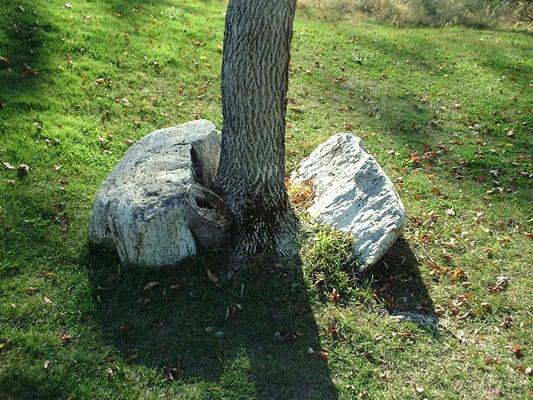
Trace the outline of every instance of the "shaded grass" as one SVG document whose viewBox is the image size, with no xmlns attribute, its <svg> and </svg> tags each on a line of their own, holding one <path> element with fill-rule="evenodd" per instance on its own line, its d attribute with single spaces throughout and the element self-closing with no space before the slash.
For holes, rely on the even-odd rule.
<svg viewBox="0 0 533 400">
<path fill-rule="evenodd" d="M 58 2 L 0 0 L 0 55 L 9 61 L 0 65 L 0 161 L 31 166 L 26 178 L 0 166 L 0 398 L 55 398 L 371 398 L 396 399 L 527 398 L 531 382 L 522 370 L 531 365 L 530 297 L 531 221 L 531 81 L 532 77 L 531 36 L 523 33 L 465 29 L 394 28 L 363 22 L 321 21 L 300 11 L 297 17 L 291 66 L 286 157 L 289 169 L 330 135 L 341 130 L 355 130 L 392 178 L 410 215 L 404 238 L 369 276 L 355 278 L 339 258 L 345 242 L 327 231 L 315 241 L 304 241 L 303 266 L 277 264 L 265 258 L 227 287 L 217 287 L 206 277 L 206 267 L 217 274 L 226 267 L 217 254 L 190 260 L 177 270 L 158 272 L 121 271 L 112 255 L 90 253 L 86 246 L 88 217 L 96 190 L 127 148 L 126 139 L 136 140 L 155 129 L 202 117 L 221 124 L 219 82 L 224 3 L 213 1 L 97 1 L 76 3 L 70 11 Z M 397 324 L 387 314 L 405 311 L 436 314 L 444 328 L 435 333 L 409 323 Z M 487 291 L 501 274 L 512 278 L 507 289 L 494 295 Z M 328 350 L 328 363 L 307 350 Z M 329 285 L 316 285 L 315 272 L 322 272 Z M 168 380 L 168 368 L 182 369 L 173 382 Z M 524 358 L 517 358 L 510 347 L 522 345 Z M 341 294 L 337 303 L 329 300 L 333 287 Z M 142 291 L 147 282 L 160 282 L 156 288 Z M 282 341 L 273 334 L 300 334 Z M 457 280 L 447 271 L 462 270 Z"/>
</svg>

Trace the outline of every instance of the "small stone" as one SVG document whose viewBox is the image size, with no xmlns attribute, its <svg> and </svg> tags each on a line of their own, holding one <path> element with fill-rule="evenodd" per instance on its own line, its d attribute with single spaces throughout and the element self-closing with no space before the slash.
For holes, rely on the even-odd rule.
<svg viewBox="0 0 533 400">
<path fill-rule="evenodd" d="M 322 144 L 305 159 L 300 164 L 292 174 L 291 179 L 293 183 L 313 182 L 314 196 L 312 205 L 308 209 L 309 214 L 319 222 L 352 234 L 355 239 L 353 255 L 357 260 L 361 271 L 377 263 L 397 239 L 401 232 L 406 218 L 403 204 L 391 181 L 374 158 L 363 146 L 361 139 L 350 133 L 338 133 Z"/>
</svg>

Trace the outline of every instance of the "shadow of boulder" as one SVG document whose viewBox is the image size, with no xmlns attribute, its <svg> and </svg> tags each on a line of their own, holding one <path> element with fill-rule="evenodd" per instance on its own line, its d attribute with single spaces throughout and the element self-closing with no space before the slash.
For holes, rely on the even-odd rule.
<svg viewBox="0 0 533 400">
<path fill-rule="evenodd" d="M 436 329 L 438 325 L 438 320 L 432 300 L 420 273 L 418 260 L 406 241 L 401 237 L 386 254 L 380 263 L 363 275 L 363 279 L 368 280 L 377 298 L 383 302 L 387 311 L 391 315 L 414 322 L 425 328 Z"/>
</svg>

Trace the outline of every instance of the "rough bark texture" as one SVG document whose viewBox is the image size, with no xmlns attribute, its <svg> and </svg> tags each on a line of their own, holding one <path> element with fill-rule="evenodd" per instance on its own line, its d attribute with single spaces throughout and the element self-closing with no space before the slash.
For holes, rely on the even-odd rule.
<svg viewBox="0 0 533 400">
<path fill-rule="evenodd" d="M 226 17 L 222 74 L 223 126 L 220 164 L 217 179 L 217 187 L 233 217 L 234 225 L 232 254 L 234 263 L 242 263 L 266 247 L 273 246 L 281 255 L 288 255 L 292 250 L 291 244 L 297 224 L 289 203 L 284 184 L 285 171 L 284 164 L 284 153 L 286 98 L 288 78 L 289 54 L 296 0 L 230 0 Z"/>
</svg>

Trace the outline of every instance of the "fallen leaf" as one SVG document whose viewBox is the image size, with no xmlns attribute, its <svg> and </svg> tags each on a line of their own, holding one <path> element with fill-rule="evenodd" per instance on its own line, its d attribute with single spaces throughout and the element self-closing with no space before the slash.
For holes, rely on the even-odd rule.
<svg viewBox="0 0 533 400">
<path fill-rule="evenodd" d="M 136 349 L 133 349 L 129 352 L 127 357 L 128 357 L 129 360 L 134 360 L 138 358 L 139 358 L 140 354 L 139 350 L 135 348 Z"/>
<path fill-rule="evenodd" d="M 170 286 L 171 291 L 172 290 L 176 290 L 177 291 L 185 289 L 185 285 L 184 285 L 180 283 L 177 283 Z"/>
<path fill-rule="evenodd" d="M 461 279 L 466 279 L 466 275 L 464 271 L 462 269 L 458 268 L 453 268 L 449 273 L 450 277 L 453 282 L 458 280 Z"/>
<path fill-rule="evenodd" d="M 446 212 L 447 215 L 451 216 L 455 216 L 456 214 L 454 210 L 452 209 L 447 209 Z"/>
<path fill-rule="evenodd" d="M 503 237 L 497 237 L 497 240 L 504 246 L 512 241 L 512 237 L 510 236 L 505 236 Z"/>
<path fill-rule="evenodd" d="M 208 268 L 207 271 L 207 275 L 209 280 L 216 284 L 217 282 L 218 284 L 218 277 L 212 273 Z"/>
<path fill-rule="evenodd" d="M 45 278 L 51 280 L 53 280 L 57 278 L 57 274 L 56 273 L 51 271 L 48 271 L 44 273 Z"/>
<path fill-rule="evenodd" d="M 127 98 L 116 98 L 115 101 L 115 103 L 120 104 L 129 105 L 129 102 Z"/>
<path fill-rule="evenodd" d="M 494 254 L 494 253 L 493 249 L 489 248 L 485 248 L 483 251 L 487 256 L 488 258 L 492 258 Z"/>
<path fill-rule="evenodd" d="M 442 193 L 440 189 L 436 187 L 433 187 L 431 190 L 431 191 L 435 196 L 439 196 L 443 194 Z"/>
<path fill-rule="evenodd" d="M 238 313 L 238 311 L 242 309 L 242 306 L 239 304 L 235 304 L 235 306 L 232 306 L 226 307 L 226 310 L 225 319 L 233 319 L 237 317 Z"/>
<path fill-rule="evenodd" d="M 184 372 L 183 371 L 181 368 L 177 367 L 164 367 L 164 371 L 165 375 L 168 380 L 173 381 L 180 375 Z"/>
<path fill-rule="evenodd" d="M 488 289 L 489 293 L 495 294 L 500 292 L 506 289 L 510 281 L 510 278 L 505 276 L 501 276 L 497 277 L 496 282 L 494 286 Z"/>
<path fill-rule="evenodd" d="M 443 252 L 442 257 L 446 262 L 451 263 L 453 262 L 453 256 L 450 254 L 446 252 Z"/>
<path fill-rule="evenodd" d="M 497 360 L 495 358 L 488 356 L 484 359 L 485 364 L 488 365 L 492 365 L 497 363 Z"/>
<path fill-rule="evenodd" d="M 435 211 L 430 211 L 428 214 L 428 218 L 425 223 L 426 224 L 430 227 L 433 227 L 438 220 L 439 216 L 438 215 Z"/>
<path fill-rule="evenodd" d="M 295 332 L 289 332 L 284 334 L 280 333 L 282 332 L 276 331 L 273 335 L 274 338 L 281 341 L 290 341 L 295 340 L 303 336 L 303 333 L 297 331 Z"/>
<path fill-rule="evenodd" d="M 288 189 L 289 196 L 292 203 L 300 208 L 305 209 L 309 208 L 312 204 L 315 196 L 314 184 L 312 179 L 309 179 L 297 184 L 292 183 L 288 177 L 285 181 L 285 184 Z"/>
<path fill-rule="evenodd" d="M 326 351 L 322 349 L 315 353 L 315 355 L 319 357 L 323 360 L 327 362 L 329 358 L 329 352 Z"/>
<path fill-rule="evenodd" d="M 35 294 L 37 290 L 35 287 L 30 287 L 32 286 L 25 288 L 24 291 L 27 295 L 31 295 L 30 296 Z"/>
<path fill-rule="evenodd" d="M 149 290 L 156 287 L 160 285 L 160 282 L 156 281 L 152 281 L 150 282 L 149 282 L 144 286 L 143 291 Z"/>
<path fill-rule="evenodd" d="M 69 334 L 65 333 L 60 336 L 60 340 L 65 344 L 70 343 L 72 340 L 72 336 Z"/>
<path fill-rule="evenodd" d="M 334 304 L 336 304 L 338 301 L 340 296 L 337 290 L 337 289 L 334 288 L 330 294 L 329 297 L 330 302 Z"/>
<path fill-rule="evenodd" d="M 415 152 L 410 155 L 409 162 L 413 163 L 414 164 L 419 163 L 421 159 L 418 153 L 416 152 Z"/>
<path fill-rule="evenodd" d="M 472 295 L 471 293 L 464 293 L 456 299 L 451 302 L 448 306 L 453 315 L 458 315 L 461 310 L 462 307 L 471 300 L 473 296 Z"/>
<path fill-rule="evenodd" d="M 522 359 L 524 356 L 522 351 L 522 347 L 520 345 L 516 344 L 512 346 L 511 350 L 515 355 L 518 359 Z"/>
<path fill-rule="evenodd" d="M 32 69 L 28 64 L 24 63 L 23 66 L 23 74 L 24 78 L 28 78 L 32 73 Z"/>
<path fill-rule="evenodd" d="M 513 319 L 511 315 L 506 315 L 503 321 L 499 326 L 504 329 L 509 329 L 513 324 Z"/>
<path fill-rule="evenodd" d="M 426 233 L 427 234 L 422 235 L 420 239 L 423 243 L 427 243 L 431 242 L 432 238 L 431 235 L 430 235 Z"/>
<path fill-rule="evenodd" d="M 516 372 L 525 374 L 526 373 L 526 369 L 524 365 L 520 364 L 518 364 L 513 367 L 513 368 Z"/>
<path fill-rule="evenodd" d="M 339 332 L 337 327 L 335 326 L 331 326 L 327 329 L 327 333 L 332 336 L 336 337 L 339 336 Z"/>
<path fill-rule="evenodd" d="M 423 156 L 426 161 L 430 161 L 436 157 L 437 155 L 438 154 L 434 151 L 430 150 L 431 151 L 426 151 L 423 155 Z"/>
</svg>

